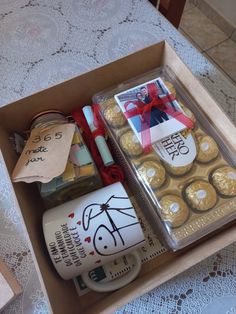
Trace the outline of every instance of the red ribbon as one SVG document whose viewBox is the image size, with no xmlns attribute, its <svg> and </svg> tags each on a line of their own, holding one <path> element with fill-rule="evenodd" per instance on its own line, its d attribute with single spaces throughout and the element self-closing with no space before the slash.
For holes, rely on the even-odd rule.
<svg viewBox="0 0 236 314">
<path fill-rule="evenodd" d="M 105 130 L 102 119 L 101 120 L 100 113 L 100 108 L 98 104 L 93 104 L 92 107 L 93 112 L 94 116 L 94 126 L 97 128 L 92 133 L 94 140 L 97 136 L 101 136 L 105 137 Z"/>
<path fill-rule="evenodd" d="M 71 113 L 74 119 L 83 132 L 82 131 L 83 138 L 91 154 L 101 176 L 104 186 L 109 185 L 116 182 L 124 182 L 124 174 L 121 167 L 119 165 L 115 164 L 105 167 L 96 145 L 95 140 L 96 136 L 100 135 L 105 136 L 105 129 L 99 113 L 99 105 L 95 104 L 92 107 L 94 114 L 94 124 L 98 130 L 91 132 L 83 113 L 81 109 L 77 109 Z"/>
<path fill-rule="evenodd" d="M 194 122 L 189 118 L 181 112 L 173 108 L 169 103 L 175 100 L 174 94 L 169 94 L 164 96 L 160 98 L 158 94 L 158 90 L 155 83 L 147 83 L 148 94 L 151 99 L 151 102 L 143 105 L 141 101 L 129 101 L 124 104 L 125 111 L 124 114 L 127 119 L 129 119 L 136 116 L 141 115 L 141 139 L 143 148 L 145 152 L 149 152 L 151 148 L 150 122 L 152 108 L 157 108 L 162 111 L 166 113 L 180 122 L 190 129 L 194 128 Z M 134 104 L 136 107 L 129 110 L 126 109 L 130 103 Z"/>
</svg>

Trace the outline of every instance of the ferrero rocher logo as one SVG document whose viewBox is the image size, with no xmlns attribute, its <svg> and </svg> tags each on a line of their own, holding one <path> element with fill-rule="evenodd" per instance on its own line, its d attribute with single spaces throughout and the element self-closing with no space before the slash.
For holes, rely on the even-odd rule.
<svg viewBox="0 0 236 314">
<path fill-rule="evenodd" d="M 189 147 L 186 145 L 185 140 L 181 133 L 176 133 L 162 140 L 161 143 L 166 152 L 171 158 L 173 161 L 177 156 L 182 155 L 187 155 L 189 152 Z"/>
<path fill-rule="evenodd" d="M 188 165 L 193 162 L 196 157 L 197 150 L 195 141 L 192 135 L 192 132 L 188 130 L 183 130 L 185 131 L 178 132 L 164 138 L 160 141 L 155 143 L 153 147 L 156 152 L 160 157 L 160 158 L 173 167 L 182 167 Z"/>
</svg>

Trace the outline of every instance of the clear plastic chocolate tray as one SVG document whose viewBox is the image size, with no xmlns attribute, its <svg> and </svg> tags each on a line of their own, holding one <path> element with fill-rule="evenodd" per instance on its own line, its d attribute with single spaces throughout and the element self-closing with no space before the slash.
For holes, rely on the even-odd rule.
<svg viewBox="0 0 236 314">
<path fill-rule="evenodd" d="M 233 220 L 236 216 L 236 180 L 235 157 L 224 139 L 218 134 L 213 125 L 199 108 L 197 104 L 168 67 L 161 67 L 110 89 L 96 94 L 93 98 L 93 102 L 99 103 L 101 108 L 101 114 L 107 129 L 112 148 L 117 160 L 125 170 L 127 182 L 139 201 L 144 213 L 148 218 L 154 229 L 171 249 L 178 250 L 196 241 Z M 177 100 L 185 115 L 194 122 L 194 129 L 185 128 L 152 144 L 149 150 L 144 149 L 127 119 L 115 100 L 114 95 L 159 77 L 162 79 L 167 89 L 167 94 L 171 93 Z M 130 92 L 124 96 L 133 97 Z"/>
</svg>

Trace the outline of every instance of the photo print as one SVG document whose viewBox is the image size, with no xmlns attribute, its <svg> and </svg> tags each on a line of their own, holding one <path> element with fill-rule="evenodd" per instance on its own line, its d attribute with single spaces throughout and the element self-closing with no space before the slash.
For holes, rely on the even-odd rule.
<svg viewBox="0 0 236 314">
<path fill-rule="evenodd" d="M 140 85 L 139 85 L 115 95 L 115 99 L 122 111 L 125 115 L 132 129 L 140 142 L 143 146 L 152 144 L 162 139 L 186 128 L 183 112 L 178 102 L 170 92 L 161 78 L 157 78 Z"/>
</svg>

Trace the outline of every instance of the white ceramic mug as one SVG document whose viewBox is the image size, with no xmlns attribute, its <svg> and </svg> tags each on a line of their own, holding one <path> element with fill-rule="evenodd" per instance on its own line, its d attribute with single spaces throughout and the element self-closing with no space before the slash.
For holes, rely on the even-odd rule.
<svg viewBox="0 0 236 314">
<path fill-rule="evenodd" d="M 141 265 L 141 260 L 138 253 L 137 248 L 143 245 L 145 241 L 144 236 L 133 206 L 122 184 L 118 182 L 46 211 L 43 216 L 43 228 L 46 244 L 52 261 L 59 275 L 64 279 L 70 279 L 75 277 L 81 275 L 86 285 L 93 290 L 100 291 L 110 291 L 115 290 L 125 285 L 134 279 L 140 271 Z M 134 265 L 130 272 L 118 279 L 104 283 L 99 283 L 92 280 L 88 275 L 88 271 L 112 261 L 126 254 L 133 255 Z"/>
</svg>

